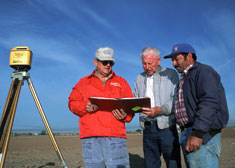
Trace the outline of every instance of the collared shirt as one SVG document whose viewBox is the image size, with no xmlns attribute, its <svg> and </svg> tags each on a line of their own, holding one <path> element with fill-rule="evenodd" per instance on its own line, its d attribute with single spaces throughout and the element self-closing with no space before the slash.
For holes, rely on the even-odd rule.
<svg viewBox="0 0 235 168">
<path fill-rule="evenodd" d="M 112 74 L 111 72 L 105 80 L 101 80 L 104 85 L 108 79 L 112 76 Z M 98 76 L 98 72 L 96 70 L 94 74 L 94 75 L 99 78 Z"/>
<path fill-rule="evenodd" d="M 153 75 L 151 76 L 147 76 L 146 92 L 146 94 L 145 96 L 147 97 L 150 97 L 151 101 L 151 107 L 154 107 L 155 105 L 154 95 L 153 90 Z"/>
<path fill-rule="evenodd" d="M 183 93 L 184 76 L 186 76 L 189 70 L 193 65 L 193 64 L 189 65 L 184 71 L 184 72 L 181 77 L 179 84 L 179 88 L 178 93 L 175 104 L 175 114 L 176 120 L 179 125 L 184 125 L 188 123 L 189 122 L 189 118 L 187 114 L 187 111 L 185 107 Z"/>
</svg>

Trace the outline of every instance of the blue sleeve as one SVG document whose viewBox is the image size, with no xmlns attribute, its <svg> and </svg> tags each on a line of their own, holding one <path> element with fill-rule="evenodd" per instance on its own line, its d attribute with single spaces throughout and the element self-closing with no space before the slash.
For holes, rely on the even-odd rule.
<svg viewBox="0 0 235 168">
<path fill-rule="evenodd" d="M 207 133 L 210 129 L 211 124 L 213 124 L 213 118 L 217 118 L 217 113 L 220 107 L 218 88 L 220 85 L 220 78 L 218 74 L 210 67 L 205 66 L 201 69 L 198 74 L 198 79 L 196 82 L 196 93 L 198 101 L 197 109 L 196 110 L 196 114 L 193 126 L 193 130 L 199 131 L 202 133 Z"/>
</svg>

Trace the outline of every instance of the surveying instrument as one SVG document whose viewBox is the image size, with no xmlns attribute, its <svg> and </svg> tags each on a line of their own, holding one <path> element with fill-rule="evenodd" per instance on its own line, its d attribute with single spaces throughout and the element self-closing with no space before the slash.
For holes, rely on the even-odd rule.
<svg viewBox="0 0 235 168">
<path fill-rule="evenodd" d="M 10 55 L 10 66 L 15 70 L 12 74 L 11 76 L 12 80 L 8 94 L 0 123 L 0 168 L 3 168 L 6 156 L 8 146 L 12 129 L 15 114 L 22 85 L 24 80 L 27 80 L 28 85 L 33 97 L 41 117 L 46 128 L 51 141 L 54 148 L 60 161 L 61 161 L 61 165 L 65 168 L 67 168 L 67 167 L 62 155 L 58 146 L 51 130 L 48 122 L 44 113 L 38 97 L 35 90 L 31 80 L 29 72 L 27 71 L 31 69 L 32 53 L 27 46 L 23 47 L 16 47 L 11 50 Z"/>
</svg>

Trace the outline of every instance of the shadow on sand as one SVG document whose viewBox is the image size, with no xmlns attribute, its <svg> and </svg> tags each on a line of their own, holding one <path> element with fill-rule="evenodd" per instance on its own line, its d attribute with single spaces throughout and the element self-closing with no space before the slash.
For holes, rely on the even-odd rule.
<svg viewBox="0 0 235 168">
<path fill-rule="evenodd" d="M 144 158 L 141 157 L 137 154 L 133 154 L 129 153 L 130 165 L 131 168 L 144 168 Z"/>
<path fill-rule="evenodd" d="M 38 168 L 42 168 L 50 166 L 53 166 L 54 168 L 55 164 L 54 162 L 49 162 L 44 165 L 38 167 Z"/>
</svg>

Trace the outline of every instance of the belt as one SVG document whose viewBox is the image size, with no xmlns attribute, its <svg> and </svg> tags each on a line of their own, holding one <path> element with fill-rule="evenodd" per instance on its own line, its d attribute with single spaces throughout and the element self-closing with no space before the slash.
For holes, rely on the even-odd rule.
<svg viewBox="0 0 235 168">
<path fill-rule="evenodd" d="M 193 125 L 194 124 L 190 122 L 190 123 L 185 124 L 181 126 L 180 127 L 181 131 L 182 131 L 186 128 L 192 127 Z"/>
<path fill-rule="evenodd" d="M 186 128 L 192 127 L 193 125 L 194 124 L 190 122 L 190 123 L 185 124 L 181 126 L 180 125 L 181 132 Z M 216 134 L 221 132 L 221 129 L 216 129 L 218 130 L 211 130 L 208 132 L 211 136 L 212 137 L 216 135 Z"/>
<path fill-rule="evenodd" d="M 158 122 L 156 121 L 145 121 L 144 124 L 146 126 L 148 126 L 152 124 L 156 124 Z"/>
</svg>

